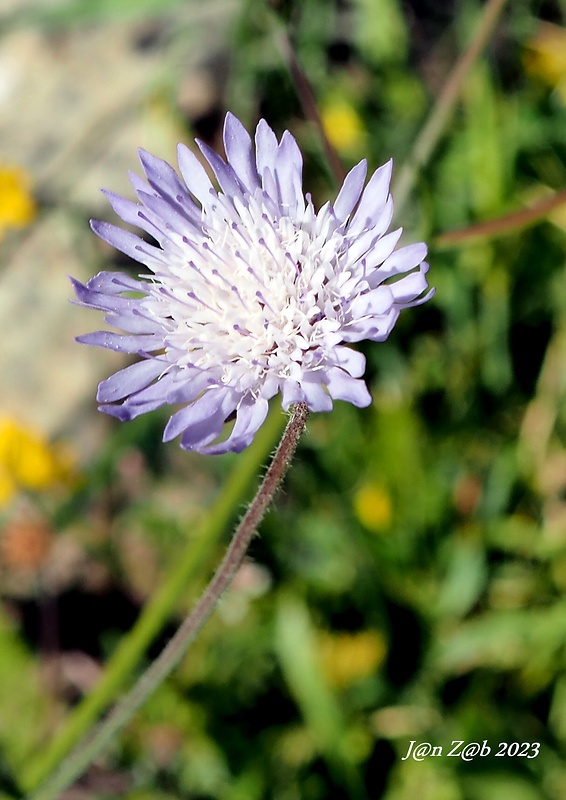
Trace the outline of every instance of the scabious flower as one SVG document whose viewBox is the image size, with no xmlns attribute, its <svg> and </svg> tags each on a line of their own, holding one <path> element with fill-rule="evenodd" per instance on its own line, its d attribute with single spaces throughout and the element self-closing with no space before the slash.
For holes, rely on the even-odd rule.
<svg viewBox="0 0 566 800">
<path fill-rule="evenodd" d="M 92 221 L 92 228 L 101 238 L 151 270 L 138 278 L 122 273 L 101 272 L 84 285 L 74 280 L 75 291 L 81 305 L 107 312 L 106 322 L 126 333 L 101 331 L 81 336 L 78 341 L 140 356 L 141 360 L 121 370 L 98 386 L 99 409 L 124 421 L 167 404 L 181 404 L 164 429 L 165 442 L 181 435 L 182 448 L 210 454 L 239 451 L 248 446 L 267 415 L 269 399 L 281 391 L 283 408 L 304 401 L 312 411 L 330 411 L 336 398 L 365 407 L 372 401 L 363 379 L 365 357 L 346 345 L 365 339 L 384 341 L 403 309 L 428 300 L 424 243 L 395 248 L 402 230 L 387 233 L 394 207 L 389 191 L 391 161 L 376 171 L 364 188 L 367 166 L 363 160 L 349 172 L 334 203 L 327 203 L 316 211 L 309 195 L 302 195 L 302 156 L 294 138 L 286 131 L 279 142 L 264 119 L 257 126 L 254 149 L 251 138 L 235 116 L 227 114 L 223 135 L 227 162 L 205 144 L 197 142 L 221 187 L 217 192 L 198 158 L 185 145 L 178 145 L 178 161 L 184 184 L 169 164 L 142 150 L 139 155 L 148 183 L 131 176 L 139 204 L 106 191 L 111 206 L 124 221 L 148 232 L 159 244 L 150 244 L 132 233 L 106 222 Z M 226 421 L 236 419 L 229 437 L 219 441 Z"/>
</svg>

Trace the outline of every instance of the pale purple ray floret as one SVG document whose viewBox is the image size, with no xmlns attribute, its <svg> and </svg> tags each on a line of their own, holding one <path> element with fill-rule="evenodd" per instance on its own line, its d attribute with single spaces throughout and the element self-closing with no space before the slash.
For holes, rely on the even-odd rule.
<svg viewBox="0 0 566 800">
<path fill-rule="evenodd" d="M 346 345 L 366 339 L 379 342 L 386 340 L 402 310 L 428 300 L 426 244 L 420 243 L 395 249 L 402 230 L 388 232 L 394 206 L 389 191 L 391 161 L 377 170 L 364 187 L 367 165 L 363 160 L 349 172 L 334 203 L 315 209 L 309 196 L 302 195 L 302 156 L 294 137 L 285 131 L 280 141 L 263 119 L 256 128 L 255 145 L 238 119 L 228 113 L 224 128 L 225 161 L 205 144 L 197 143 L 218 181 L 218 192 L 194 153 L 181 143 L 177 152 L 182 181 L 169 164 L 142 150 L 139 155 L 148 183 L 132 175 L 138 203 L 106 192 L 113 209 L 124 221 L 148 232 L 159 244 L 149 244 L 135 234 L 106 222 L 92 221 L 92 228 L 101 238 L 151 270 L 137 279 L 124 273 L 101 272 L 85 284 L 73 281 L 79 304 L 106 312 L 105 321 L 124 333 L 101 331 L 80 336 L 79 341 L 142 357 L 99 384 L 100 410 L 126 421 L 166 404 L 178 404 L 163 433 L 165 442 L 180 435 L 182 448 L 210 454 L 239 451 L 248 446 L 267 415 L 269 399 L 281 391 L 283 409 L 302 401 L 313 411 L 330 411 L 335 398 L 365 407 L 372 401 L 363 377 L 365 356 Z M 236 420 L 226 440 L 220 439 L 227 418 Z"/>
</svg>

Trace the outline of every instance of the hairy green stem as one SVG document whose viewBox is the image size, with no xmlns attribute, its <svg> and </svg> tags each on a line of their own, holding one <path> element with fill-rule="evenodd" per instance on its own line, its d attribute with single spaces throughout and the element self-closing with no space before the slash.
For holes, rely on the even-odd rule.
<svg viewBox="0 0 566 800">
<path fill-rule="evenodd" d="M 145 605 L 134 627 L 122 638 L 107 662 L 100 679 L 78 706 L 70 711 L 61 728 L 40 752 L 36 752 L 20 769 L 19 781 L 24 791 L 31 792 L 43 782 L 108 708 L 129 680 L 148 647 L 162 629 L 165 621 L 170 618 L 180 600 L 202 573 L 209 569 L 210 557 L 226 528 L 235 516 L 260 467 L 282 433 L 283 419 L 280 409 L 274 408 L 248 449 L 238 457 L 237 467 L 230 474 L 217 499 L 192 538 L 167 574 L 163 582 Z"/>
<path fill-rule="evenodd" d="M 230 584 L 236 571 L 242 562 L 249 545 L 286 472 L 306 423 L 308 409 L 305 403 L 298 403 L 293 408 L 291 416 L 275 454 L 254 498 L 234 534 L 225 556 L 201 598 L 163 650 L 130 691 L 114 708 L 107 717 L 60 765 L 46 783 L 31 796 L 29 800 L 54 800 L 81 775 L 84 771 L 107 746 L 119 730 L 123 728 L 149 696 L 179 663 L 201 628 L 213 611 L 219 598 Z"/>
</svg>

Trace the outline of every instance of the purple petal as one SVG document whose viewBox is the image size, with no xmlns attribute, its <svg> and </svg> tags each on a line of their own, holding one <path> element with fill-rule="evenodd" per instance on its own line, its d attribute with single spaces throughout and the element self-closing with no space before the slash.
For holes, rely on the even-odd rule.
<svg viewBox="0 0 566 800">
<path fill-rule="evenodd" d="M 105 331 L 97 331 L 76 337 L 76 341 L 80 343 L 111 349 L 119 352 L 140 354 L 143 352 L 149 352 L 163 348 L 163 337 L 155 334 L 141 335 L 130 335 L 132 336 Z"/>
<path fill-rule="evenodd" d="M 96 220 L 91 220 L 90 225 L 93 231 L 102 239 L 131 258 L 150 267 L 163 263 L 163 255 L 162 250 L 146 243 L 143 239 L 132 233 L 110 223 Z"/>
<path fill-rule="evenodd" d="M 181 438 L 181 448 L 188 450 L 197 450 L 210 443 L 220 435 L 227 418 L 234 411 L 237 404 L 237 400 L 232 398 L 232 393 L 230 393 L 222 407 L 199 424 L 186 429 Z"/>
<path fill-rule="evenodd" d="M 206 144 L 197 139 L 197 144 L 211 167 L 224 194 L 228 197 L 242 197 L 243 194 L 241 185 L 236 174 L 230 165 L 226 164 L 220 156 Z"/>
<path fill-rule="evenodd" d="M 315 373 L 306 373 L 303 377 L 300 383 L 304 393 L 309 409 L 316 412 L 323 411 L 328 411 L 332 410 L 333 405 L 331 397 L 325 390 L 322 385 L 323 374 L 320 371 Z"/>
<path fill-rule="evenodd" d="M 94 291 L 90 289 L 88 284 L 86 285 L 71 277 L 73 288 L 81 306 L 91 308 L 98 310 L 118 312 L 131 311 L 135 306 L 139 304 L 141 300 L 134 298 L 126 298 L 116 295 L 109 295 L 102 292 Z"/>
<path fill-rule="evenodd" d="M 421 242 L 406 246 L 392 253 L 383 263 L 379 269 L 380 273 L 384 278 L 404 272 L 407 272 L 420 264 L 426 256 L 427 252 L 427 245 Z"/>
<path fill-rule="evenodd" d="M 378 220 L 378 224 L 373 228 L 366 231 L 353 239 L 348 249 L 348 259 L 349 263 L 356 263 L 362 256 L 366 256 L 366 262 L 371 256 L 371 260 L 375 262 L 373 251 L 375 248 L 379 252 L 381 242 L 383 235 L 391 220 L 391 216 L 392 204 L 389 209 L 386 205 L 382 214 L 383 220 Z"/>
<path fill-rule="evenodd" d="M 165 404 L 163 397 L 160 397 L 154 400 L 143 403 L 132 403 L 129 399 L 120 404 L 103 404 L 98 406 L 98 410 L 116 418 L 123 422 L 130 421 L 137 417 L 155 410 Z"/>
<path fill-rule="evenodd" d="M 288 410 L 290 406 L 306 400 L 305 394 L 301 386 L 297 381 L 288 379 L 282 383 L 282 406 L 284 410 Z"/>
<path fill-rule="evenodd" d="M 139 204 L 126 199 L 107 190 L 102 190 L 117 215 L 123 220 L 129 224 L 140 228 L 144 230 L 158 240 L 161 229 L 152 218 L 144 212 L 143 207 Z"/>
<path fill-rule="evenodd" d="M 175 376 L 170 373 L 166 373 L 156 382 L 130 395 L 123 403 L 119 404 L 105 405 L 99 406 L 99 410 L 118 418 L 122 421 L 129 421 L 143 414 L 154 410 L 164 405 L 168 401 L 166 400 L 168 387 L 175 381 Z"/>
<path fill-rule="evenodd" d="M 198 216 L 185 213 L 185 209 L 178 204 L 174 204 L 168 200 L 148 194 L 140 192 L 139 196 L 144 204 L 161 222 L 156 238 L 161 242 L 163 232 L 168 238 L 168 230 L 171 230 L 182 235 L 196 234 L 197 236 L 201 234 L 202 228 L 200 222 L 200 211 Z"/>
<path fill-rule="evenodd" d="M 260 395 L 263 399 L 268 400 L 270 399 L 279 392 L 280 385 L 281 381 L 278 376 L 271 376 L 267 375 L 265 380 L 260 390 Z"/>
<path fill-rule="evenodd" d="M 145 181 L 141 178 L 135 172 L 130 171 L 128 175 L 133 188 L 137 196 L 141 192 L 148 194 L 152 194 L 157 197 L 158 196 L 162 196 L 161 192 L 155 190 Z"/>
<path fill-rule="evenodd" d="M 216 196 L 216 192 L 204 168 L 199 160 L 193 152 L 183 144 L 179 144 L 178 149 L 178 161 L 180 170 L 189 190 L 205 208 L 210 202 L 211 196 Z"/>
<path fill-rule="evenodd" d="M 356 261 L 360 258 L 365 255 L 367 261 L 371 259 L 372 263 L 377 263 L 377 258 L 373 251 L 376 250 L 378 255 L 381 251 L 380 244 L 382 240 L 388 238 L 383 236 L 391 223 L 393 212 L 393 203 L 390 197 L 376 218 L 374 226 L 350 240 L 350 245 L 348 251 L 348 256 L 351 261 Z M 382 260 L 390 253 L 387 253 L 379 259 Z M 393 243 L 390 248 L 393 249 L 394 245 Z"/>
<path fill-rule="evenodd" d="M 287 131 L 285 131 L 278 149 L 275 166 L 275 176 L 280 192 L 281 204 L 288 207 L 291 214 L 304 211 L 304 199 L 302 191 L 302 155 L 294 137 Z"/>
<path fill-rule="evenodd" d="M 326 385 L 331 396 L 335 399 L 339 399 L 349 402 L 358 407 L 365 407 L 371 404 L 372 398 L 368 391 L 364 381 L 352 377 L 342 370 L 337 368 L 331 368 L 326 373 Z"/>
<path fill-rule="evenodd" d="M 358 201 L 362 190 L 367 172 L 367 162 L 364 158 L 348 173 L 333 206 L 336 217 L 342 222 L 346 221 L 351 212 Z"/>
<path fill-rule="evenodd" d="M 368 315 L 382 315 L 389 311 L 394 302 L 394 297 L 390 287 L 386 285 L 382 285 L 375 289 L 360 295 L 352 302 L 349 309 L 351 314 L 356 318 L 362 317 Z"/>
<path fill-rule="evenodd" d="M 265 168 L 262 177 L 262 183 L 264 191 L 264 196 L 275 202 L 275 206 L 278 214 L 280 214 L 280 203 L 279 190 L 274 175 L 270 169 Z"/>
<path fill-rule="evenodd" d="M 224 145 L 228 161 L 243 185 L 251 192 L 260 185 L 254 159 L 251 138 L 239 120 L 230 112 L 226 115 L 223 135 Z"/>
<path fill-rule="evenodd" d="M 148 401 L 152 401 L 161 398 L 161 403 L 169 402 L 168 397 L 172 387 L 175 385 L 178 379 L 178 372 L 172 371 L 160 375 L 158 380 L 131 394 L 127 401 L 134 405 Z"/>
<path fill-rule="evenodd" d="M 333 360 L 335 360 L 336 364 L 355 378 L 359 378 L 364 374 L 366 362 L 365 356 L 361 353 L 348 347 L 340 346 L 336 346 L 333 351 Z"/>
<path fill-rule="evenodd" d="M 261 119 L 258 124 L 255 135 L 256 153 L 257 171 L 262 179 L 266 168 L 273 174 L 278 147 L 277 139 L 273 131 L 265 120 Z"/>
<path fill-rule="evenodd" d="M 146 293 L 146 283 L 124 273 L 101 271 L 87 282 L 86 287 L 90 290 L 110 295 L 118 295 L 125 291 L 133 291 Z"/>
<path fill-rule="evenodd" d="M 235 409 L 237 402 L 234 398 L 236 393 L 232 389 L 224 388 L 211 388 L 189 405 L 172 415 L 165 429 L 162 440 L 166 442 L 183 433 L 182 446 L 192 450 L 195 446 L 207 444 L 219 435 L 227 416 Z"/>
<path fill-rule="evenodd" d="M 141 163 L 149 183 L 159 194 L 174 200 L 177 196 L 186 194 L 186 189 L 183 185 L 174 169 L 165 161 L 140 148 L 138 152 Z"/>
<path fill-rule="evenodd" d="M 355 236 L 364 230 L 373 227 L 375 222 L 387 200 L 389 192 L 389 187 L 392 170 L 392 159 L 373 174 L 363 193 L 358 207 L 348 227 L 348 236 Z"/>
<path fill-rule="evenodd" d="M 396 281 L 388 284 L 396 303 L 404 303 L 412 301 L 424 292 L 428 287 L 426 276 L 426 270 L 419 270 L 421 271 L 411 273 Z"/>
<path fill-rule="evenodd" d="M 368 276 L 368 280 L 372 288 L 388 276 L 381 273 L 381 266 L 386 259 L 391 255 L 402 233 L 402 229 L 397 229 L 382 237 L 368 251 L 365 256 L 365 261 L 368 269 L 375 270 L 373 275 Z"/>
<path fill-rule="evenodd" d="M 393 306 L 388 313 L 380 317 L 365 317 L 350 324 L 342 329 L 343 341 L 352 342 L 357 342 L 367 339 L 372 341 L 381 342 L 386 340 L 394 326 L 399 316 L 399 306 Z"/>
<path fill-rule="evenodd" d="M 105 317 L 105 321 L 110 325 L 132 334 L 157 334 L 163 339 L 164 333 L 162 321 L 153 316 L 148 316 L 143 313 L 142 300 L 131 300 L 135 305 L 127 309 L 120 309 L 116 312 L 109 313 Z"/>
<path fill-rule="evenodd" d="M 119 371 L 106 380 L 101 382 L 98 388 L 97 401 L 105 403 L 114 402 L 143 389 L 163 372 L 166 365 L 160 359 L 148 358 L 127 367 Z"/>
<path fill-rule="evenodd" d="M 256 399 L 248 394 L 240 403 L 238 407 L 236 421 L 229 437 L 223 442 L 213 445 L 196 448 L 200 453 L 214 455 L 230 452 L 240 452 L 251 443 L 255 434 L 266 418 L 269 407 L 267 400 L 260 398 Z"/>
<path fill-rule="evenodd" d="M 208 371 L 188 367 L 179 369 L 175 377 L 175 381 L 167 393 L 167 401 L 170 404 L 185 403 L 191 402 L 197 398 L 204 390 L 209 389 L 215 386 L 215 382 Z"/>
<path fill-rule="evenodd" d="M 423 304 L 433 297 L 436 292 L 436 288 L 430 288 L 426 294 L 411 301 L 403 303 L 402 306 L 404 308 L 409 308 L 419 306 Z"/>
</svg>

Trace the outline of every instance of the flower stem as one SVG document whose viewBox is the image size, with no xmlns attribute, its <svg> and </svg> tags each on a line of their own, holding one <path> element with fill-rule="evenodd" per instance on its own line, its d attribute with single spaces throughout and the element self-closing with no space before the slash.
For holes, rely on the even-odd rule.
<svg viewBox="0 0 566 800">
<path fill-rule="evenodd" d="M 133 628 L 122 637 L 110 656 L 100 678 L 79 704 L 70 711 L 61 727 L 41 750 L 28 757 L 19 769 L 18 781 L 25 793 L 32 793 L 41 785 L 111 705 L 123 692 L 123 687 L 127 684 L 150 645 L 174 611 L 182 597 L 204 571 L 208 572 L 211 554 L 235 515 L 235 509 L 241 508 L 242 498 L 248 493 L 261 465 L 283 432 L 283 415 L 275 405 L 252 443 L 237 459 L 237 467 L 231 471 L 216 499 L 195 530 L 194 535 L 177 556 L 160 585 L 146 602 Z"/>
<path fill-rule="evenodd" d="M 181 661 L 200 629 L 212 613 L 220 597 L 230 584 L 247 551 L 249 545 L 275 494 L 286 472 L 306 423 L 308 409 L 305 403 L 298 403 L 293 408 L 291 416 L 269 467 L 246 513 L 238 526 L 222 561 L 200 599 L 163 650 L 130 691 L 114 708 L 107 717 L 59 766 L 46 782 L 28 800 L 54 800 L 77 779 L 110 742 L 117 732 L 125 726 L 149 696 Z"/>
</svg>

